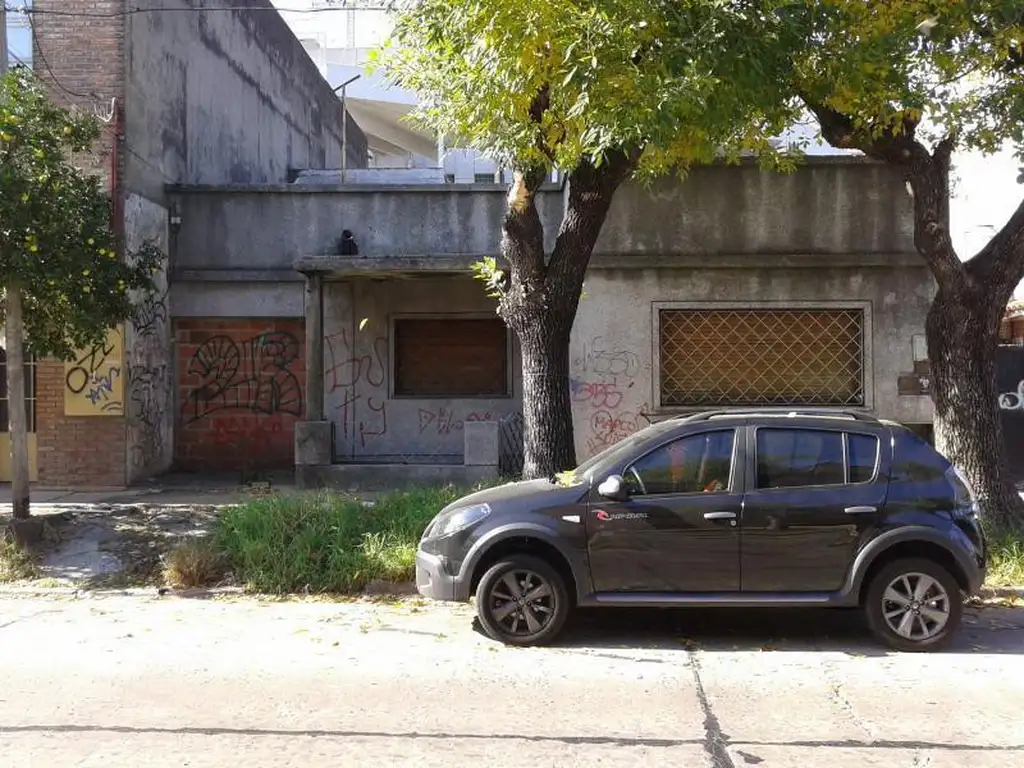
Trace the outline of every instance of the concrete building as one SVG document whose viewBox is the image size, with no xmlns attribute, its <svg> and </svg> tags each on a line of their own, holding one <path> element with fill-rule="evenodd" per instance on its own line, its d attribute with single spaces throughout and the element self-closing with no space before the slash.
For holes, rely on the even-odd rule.
<svg viewBox="0 0 1024 768">
<path fill-rule="evenodd" d="M 31 24 L 34 68 L 56 100 L 92 113 L 104 123 L 103 137 L 91 161 L 93 169 L 107 179 L 115 202 L 114 222 L 129 253 L 149 241 L 169 255 L 167 267 L 158 277 L 160 292 L 134 322 L 112 333 L 107 344 L 70 363 L 42 360 L 33 363 L 29 381 L 31 478 L 45 486 L 120 486 L 171 469 L 176 450 L 181 409 L 177 396 L 180 378 L 191 373 L 177 370 L 172 331 L 175 313 L 170 294 L 178 288 L 175 260 L 185 254 L 174 244 L 174 227 L 179 215 L 166 191 L 167 184 L 285 184 L 297 169 L 339 168 L 341 164 L 343 111 L 337 97 L 269 2 L 254 0 L 234 10 L 215 0 L 167 0 L 128 7 L 117 0 L 37 0 L 21 19 Z M 348 116 L 345 140 L 349 167 L 366 167 L 366 141 L 357 124 Z M 0 439 L 0 481 L 10 476 L 6 430 Z M 217 236 L 223 227 L 214 221 L 205 236 Z M 201 293 L 206 286 L 180 284 Z"/>
<path fill-rule="evenodd" d="M 177 276 L 171 295 L 179 358 L 177 454 L 180 465 L 235 467 L 262 457 L 267 465 L 290 462 L 283 445 L 294 435 L 300 478 L 348 487 L 445 477 L 467 479 L 494 472 L 501 458 L 503 429 L 522 408 L 517 345 L 468 267 L 481 256 L 497 254 L 506 191 L 499 185 L 293 185 L 234 187 L 178 185 L 167 192 L 182 220 L 174 238 Z M 684 183 L 666 179 L 649 190 L 630 185 L 619 191 L 595 250 L 572 340 L 572 392 L 578 456 L 584 458 L 652 421 L 687 409 L 741 404 L 846 405 L 927 427 L 932 418 L 922 329 L 934 285 L 913 247 L 910 200 L 898 173 L 865 159 L 817 157 L 791 176 L 762 172 L 754 166 L 698 168 Z M 566 190 L 551 184 L 538 197 L 549 248 L 562 215 Z M 353 231 L 359 255 L 338 256 L 337 240 L 344 228 Z M 232 434 L 240 450 L 225 453 L 215 435 Z M 232 359 L 250 363 L 245 373 L 234 373 Z M 255 357 L 250 350 L 270 344 L 271 353 Z"/>
</svg>

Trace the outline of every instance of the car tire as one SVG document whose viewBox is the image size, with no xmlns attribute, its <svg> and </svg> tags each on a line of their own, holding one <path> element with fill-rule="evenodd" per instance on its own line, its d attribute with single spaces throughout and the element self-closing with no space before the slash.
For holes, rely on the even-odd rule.
<svg viewBox="0 0 1024 768">
<path fill-rule="evenodd" d="M 537 557 L 526 555 L 512 555 L 503 558 L 491 566 L 483 575 L 476 591 L 476 609 L 481 625 L 488 636 L 507 645 L 534 646 L 547 644 L 555 638 L 563 627 L 571 611 L 570 598 L 563 577 L 549 563 Z"/>
<path fill-rule="evenodd" d="M 957 581 L 945 567 L 931 560 L 920 558 L 906 558 L 887 564 L 874 576 L 868 587 L 864 607 L 869 627 L 876 638 L 893 650 L 911 652 L 932 651 L 940 649 L 950 642 L 960 625 L 962 617 L 963 597 Z"/>
</svg>

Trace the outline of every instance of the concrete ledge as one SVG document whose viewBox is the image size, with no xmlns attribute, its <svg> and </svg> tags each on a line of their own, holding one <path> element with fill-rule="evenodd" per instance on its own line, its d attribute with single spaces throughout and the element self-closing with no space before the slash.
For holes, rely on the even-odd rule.
<svg viewBox="0 0 1024 768">
<path fill-rule="evenodd" d="M 294 428 L 294 453 L 296 467 L 307 466 L 330 465 L 332 460 L 333 424 L 329 421 L 297 421 Z"/>
<path fill-rule="evenodd" d="M 296 481 L 300 488 L 328 488 L 334 490 L 354 492 L 374 491 L 407 490 L 418 487 L 452 484 L 464 487 L 469 487 L 481 482 L 497 480 L 497 467 L 432 464 L 337 464 L 328 466 L 318 466 L 296 467 Z"/>
</svg>

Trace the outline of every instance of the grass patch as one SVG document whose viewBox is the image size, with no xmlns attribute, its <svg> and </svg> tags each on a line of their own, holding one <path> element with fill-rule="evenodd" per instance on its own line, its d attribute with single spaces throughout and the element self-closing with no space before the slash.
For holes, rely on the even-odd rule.
<svg viewBox="0 0 1024 768">
<path fill-rule="evenodd" d="M 0 536 L 0 583 L 4 583 L 32 579 L 38 577 L 39 571 L 32 555 L 23 546 L 12 540 Z"/>
<path fill-rule="evenodd" d="M 465 494 L 466 490 L 448 486 L 385 494 L 370 507 L 355 499 L 327 491 L 255 499 L 224 511 L 218 522 L 215 539 L 240 581 L 253 590 L 268 593 L 285 593 L 301 591 L 342 593 L 362 590 L 370 581 L 412 581 L 416 548 L 425 526 L 443 507 Z"/>
<path fill-rule="evenodd" d="M 988 570 L 986 585 L 992 587 L 1015 587 L 1024 586 L 1024 533 L 1002 533 L 991 536 L 988 541 Z"/>
<path fill-rule="evenodd" d="M 227 571 L 224 553 L 220 550 L 215 542 L 207 538 L 191 538 L 170 550 L 164 558 L 163 573 L 164 582 L 172 588 L 187 589 L 210 586 L 220 582 Z"/>
</svg>

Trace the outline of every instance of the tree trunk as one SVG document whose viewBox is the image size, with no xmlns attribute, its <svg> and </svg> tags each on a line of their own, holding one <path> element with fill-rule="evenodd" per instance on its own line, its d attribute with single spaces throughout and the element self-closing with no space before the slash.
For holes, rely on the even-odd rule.
<svg viewBox="0 0 1024 768">
<path fill-rule="evenodd" d="M 22 292 L 19 286 L 9 286 L 6 293 L 6 316 L 5 333 L 8 393 L 9 429 L 11 448 L 12 485 L 11 490 L 13 519 L 28 519 L 30 514 L 28 431 L 25 391 L 23 343 Z"/>
<path fill-rule="evenodd" d="M 972 290 L 967 280 L 962 286 L 941 288 L 930 307 L 926 327 L 935 415 L 934 419 L 936 447 L 964 472 L 982 501 L 984 518 L 998 529 L 1024 525 L 1024 504 L 1006 474 L 1005 450 L 995 373 L 995 360 L 998 335 L 998 313 L 993 324 L 992 302 L 984 288 Z"/>
<path fill-rule="evenodd" d="M 523 367 L 524 479 L 547 477 L 576 466 L 569 380 L 569 344 L 587 266 L 615 192 L 636 165 L 641 150 L 612 152 L 599 167 L 584 159 L 569 176 L 569 194 L 559 233 L 549 261 L 545 257 L 542 225 L 533 199 L 546 174 L 541 170 L 518 173 L 507 198 L 509 206 L 503 224 L 502 253 L 511 270 L 510 281 L 500 288 L 499 313 L 520 340 Z"/>
<path fill-rule="evenodd" d="M 537 312 L 535 317 L 523 316 L 518 324 L 523 369 L 524 461 L 524 478 L 548 477 L 576 465 L 569 381 L 569 341 L 574 315 L 565 311 L 563 306 L 554 311 Z M 562 303 L 565 299 L 554 299 Z"/>
</svg>

